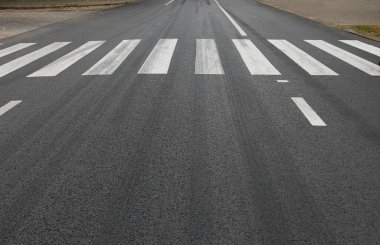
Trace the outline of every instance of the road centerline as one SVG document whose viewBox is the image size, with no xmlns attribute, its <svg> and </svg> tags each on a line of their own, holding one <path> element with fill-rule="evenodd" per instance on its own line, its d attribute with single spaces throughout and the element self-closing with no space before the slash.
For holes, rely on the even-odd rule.
<svg viewBox="0 0 380 245">
<path fill-rule="evenodd" d="M 18 104 L 22 102 L 21 100 L 17 100 L 15 101 L 11 101 L 4 105 L 5 106 L 0 107 L 0 116 L 1 116 L 10 110 L 14 107 L 18 105 Z"/>
<path fill-rule="evenodd" d="M 171 0 L 164 5 L 166 6 L 174 2 L 174 0 Z"/>
<path fill-rule="evenodd" d="M 312 108 L 302 97 L 293 97 L 291 98 L 293 101 L 304 115 L 308 121 L 309 121 L 312 126 L 327 126 L 326 124 Z"/>
<path fill-rule="evenodd" d="M 231 16 L 219 3 L 218 0 L 215 0 L 215 1 L 217 5 L 220 9 L 222 11 L 232 24 L 237 30 L 240 34 L 240 35 L 244 37 L 247 36 L 246 32 L 243 30 Z"/>
</svg>

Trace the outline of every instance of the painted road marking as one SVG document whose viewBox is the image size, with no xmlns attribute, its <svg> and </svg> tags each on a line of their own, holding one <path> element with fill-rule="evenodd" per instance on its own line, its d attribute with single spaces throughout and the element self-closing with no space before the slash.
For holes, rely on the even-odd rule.
<svg viewBox="0 0 380 245">
<path fill-rule="evenodd" d="M 375 76 L 380 76 L 380 66 L 379 66 L 364 59 L 335 46 L 328 43 L 322 40 L 305 40 L 305 41 L 322 50 L 328 53 L 349 64 L 370 75 Z"/>
<path fill-rule="evenodd" d="M 269 61 L 251 41 L 247 39 L 233 39 L 232 41 L 239 52 L 245 64 L 252 75 L 282 75 Z"/>
<path fill-rule="evenodd" d="M 141 40 L 123 40 L 121 43 L 112 50 L 98 62 L 82 75 L 108 75 L 113 74 L 113 73 L 122 63 L 130 54 L 137 46 Z"/>
<path fill-rule="evenodd" d="M 220 58 L 216 44 L 215 40 L 211 39 L 197 39 L 196 42 L 196 51 L 195 70 L 195 74 L 224 74 L 224 71 L 221 63 Z"/>
<path fill-rule="evenodd" d="M 170 1 L 164 5 L 166 6 L 172 3 L 173 2 L 175 1 L 173 0 Z"/>
<path fill-rule="evenodd" d="M 245 32 L 237 23 L 224 9 L 219 3 L 218 0 L 215 0 L 215 1 L 217 5 L 220 9 L 226 16 L 233 25 L 237 30 L 240 34 L 242 36 L 247 36 L 247 34 Z"/>
<path fill-rule="evenodd" d="M 368 52 L 372 54 L 380 57 L 380 48 L 373 46 L 357 40 L 339 40 L 344 43 L 362 50 Z"/>
<path fill-rule="evenodd" d="M 75 63 L 82 58 L 90 53 L 104 43 L 104 41 L 90 41 L 71 52 L 65 55 L 57 60 L 53 62 L 41 69 L 29 75 L 28 77 L 46 77 L 55 76 L 57 75 Z"/>
<path fill-rule="evenodd" d="M 292 97 L 293 102 L 294 102 L 304 115 L 313 126 L 327 126 L 325 123 L 318 115 L 310 106 L 302 97 Z"/>
<path fill-rule="evenodd" d="M 33 52 L 16 59 L 5 64 L 0 66 L 0 77 L 2 77 L 26 65 L 32 62 L 61 48 L 65 46 L 71 42 L 56 42 L 51 44 Z"/>
<path fill-rule="evenodd" d="M 290 81 L 286 80 L 277 80 L 278 83 L 288 83 Z"/>
<path fill-rule="evenodd" d="M 15 52 L 19 51 L 35 44 L 36 43 L 20 43 L 15 45 L 14 45 L 4 49 L 0 50 L 0 58 Z"/>
<path fill-rule="evenodd" d="M 6 113 L 6 112 L 10 110 L 17 105 L 22 102 L 21 100 L 17 100 L 15 101 L 11 101 L 6 104 L 0 108 L 0 116 L 1 116 Z"/>
<path fill-rule="evenodd" d="M 138 72 L 140 74 L 167 74 L 168 72 L 171 60 L 177 43 L 177 39 L 160 39 Z"/>
<path fill-rule="evenodd" d="M 300 49 L 296 47 L 296 46 L 285 40 L 267 40 L 271 43 L 291 59 L 302 68 L 311 75 L 338 75 L 338 74 L 329 68 Z"/>
</svg>

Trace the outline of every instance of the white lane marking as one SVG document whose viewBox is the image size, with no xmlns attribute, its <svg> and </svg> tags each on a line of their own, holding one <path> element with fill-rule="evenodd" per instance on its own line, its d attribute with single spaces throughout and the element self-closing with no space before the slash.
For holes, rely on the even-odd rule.
<svg viewBox="0 0 380 245">
<path fill-rule="evenodd" d="M 223 69 L 218 51 L 215 41 L 216 40 L 210 39 L 197 39 L 196 42 L 196 51 L 195 70 L 195 74 L 224 74 L 224 70 Z"/>
<path fill-rule="evenodd" d="M 29 75 L 28 77 L 46 77 L 55 76 L 57 75 L 69 67 L 82 58 L 90 53 L 104 43 L 104 41 L 90 41 L 71 52 L 65 55 L 57 60 L 53 62 L 41 69 Z"/>
<path fill-rule="evenodd" d="M 23 101 L 19 100 L 16 100 L 18 101 L 11 101 L 6 104 L 0 108 L 0 116 L 1 116 L 11 109 Z"/>
<path fill-rule="evenodd" d="M 307 118 L 311 125 L 316 126 L 327 126 L 326 124 L 318 115 L 310 106 L 302 97 L 292 97 L 293 102 L 294 102 L 304 115 Z"/>
<path fill-rule="evenodd" d="M 269 61 L 251 41 L 247 39 L 233 39 L 232 41 L 239 52 L 242 58 L 248 69 L 252 75 L 282 75 Z"/>
<path fill-rule="evenodd" d="M 247 36 L 246 32 L 239 26 L 235 20 L 231 17 L 219 3 L 218 0 L 215 0 L 215 1 L 217 5 L 220 9 L 226 16 L 233 25 L 237 30 L 240 34 L 242 36 Z"/>
<path fill-rule="evenodd" d="M 290 81 L 286 80 L 277 80 L 278 83 L 288 83 Z"/>
<path fill-rule="evenodd" d="M 40 49 L 28 54 L 9 62 L 0 66 L 0 77 L 2 77 L 22 67 L 55 51 L 65 46 L 71 42 L 55 42 Z"/>
<path fill-rule="evenodd" d="M 108 75 L 113 74 L 113 73 L 131 53 L 134 50 L 141 40 L 124 40 L 118 45 L 99 61 L 87 71 L 82 75 Z"/>
<path fill-rule="evenodd" d="M 171 60 L 177 43 L 177 39 L 160 39 L 138 72 L 138 74 L 167 74 L 168 72 Z"/>
<path fill-rule="evenodd" d="M 289 42 L 285 40 L 267 40 L 280 50 L 297 64 L 307 72 L 311 75 L 338 75 L 338 74 L 323 64 L 306 53 Z"/>
<path fill-rule="evenodd" d="M 370 53 L 372 54 L 380 57 L 380 48 L 373 46 L 357 40 L 341 40 L 339 41 L 349 45 L 357 48 Z"/>
<path fill-rule="evenodd" d="M 166 6 L 172 3 L 173 2 L 175 1 L 173 0 L 172 0 L 168 2 L 164 5 Z"/>
<path fill-rule="evenodd" d="M 318 48 L 330 54 L 347 63 L 368 74 L 374 76 L 380 76 L 380 66 L 379 66 L 364 59 L 360 57 L 346 51 L 322 40 L 305 40 L 305 41 Z"/>
<path fill-rule="evenodd" d="M 20 43 L 15 45 L 14 45 L 1 50 L 0 51 L 0 58 L 10 54 L 18 51 L 33 45 L 36 43 Z"/>
</svg>

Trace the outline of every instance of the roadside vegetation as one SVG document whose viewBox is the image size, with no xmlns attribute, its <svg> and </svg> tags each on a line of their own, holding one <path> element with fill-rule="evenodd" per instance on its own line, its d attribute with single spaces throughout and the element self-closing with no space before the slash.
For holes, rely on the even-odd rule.
<svg viewBox="0 0 380 245">
<path fill-rule="evenodd" d="M 346 31 L 347 31 L 358 34 L 380 41 L 380 25 L 338 25 L 338 27 Z"/>
<path fill-rule="evenodd" d="M 257 0 L 258 2 L 289 12 L 332 26 L 337 27 L 345 31 L 347 31 L 380 41 L 380 0 Z"/>
<path fill-rule="evenodd" d="M 56 8 L 75 7 L 98 6 L 106 6 L 119 5 L 127 3 L 132 3 L 136 0 L 0 0 L 0 9 L 23 9 L 46 8 Z"/>
</svg>

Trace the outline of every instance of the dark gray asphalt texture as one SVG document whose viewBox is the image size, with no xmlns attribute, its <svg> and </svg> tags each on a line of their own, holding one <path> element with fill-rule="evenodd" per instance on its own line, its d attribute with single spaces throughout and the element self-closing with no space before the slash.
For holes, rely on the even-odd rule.
<svg viewBox="0 0 380 245">
<path fill-rule="evenodd" d="M 306 39 L 323 40 L 376 64 L 380 58 L 338 41 L 352 39 L 380 47 L 378 43 L 259 4 L 252 0 L 222 0 L 218 1 L 244 30 L 247 36 L 283 75 L 279 76 L 251 75 L 231 40 L 243 38 L 213 0 L 177 0 L 166 6 L 167 0 L 145 0 L 138 3 L 55 24 L 0 41 L 0 49 L 22 42 L 35 42 L 35 45 L 0 58 L 0 65 L 54 42 L 71 41 L 68 45 L 0 79 L 0 107 L 12 100 L 23 101 L 0 118 L 0 244 L 357 244 L 372 245 L 380 243 L 380 77 L 371 76 L 305 42 Z M 284 38 L 337 72 L 340 76 L 311 76 L 266 40 Z M 111 76 L 81 76 L 122 40 L 141 39 L 141 43 Z M 226 75 L 194 75 L 194 67 L 196 39 L 215 39 Z M 179 39 L 167 75 L 137 74 L 140 68 L 160 38 Z M 31 73 L 59 58 L 86 42 L 105 40 L 103 45 L 55 77 L 26 77 Z M 302 96 L 326 123 L 327 127 L 313 127 L 290 98 Z M 276 83 L 277 79 L 287 79 L 290 83 Z"/>
</svg>

